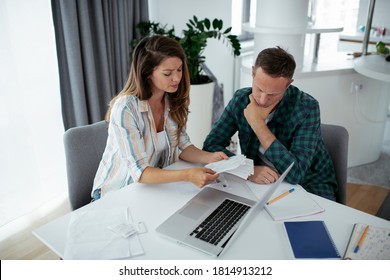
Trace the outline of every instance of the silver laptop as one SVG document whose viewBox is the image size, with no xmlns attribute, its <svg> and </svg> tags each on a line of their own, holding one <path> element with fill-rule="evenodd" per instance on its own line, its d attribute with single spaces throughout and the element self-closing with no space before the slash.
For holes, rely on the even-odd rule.
<svg viewBox="0 0 390 280">
<path fill-rule="evenodd" d="M 156 231 L 162 235 L 178 243 L 186 245 L 199 250 L 215 257 L 219 256 L 226 247 L 233 234 L 238 235 L 237 229 L 244 226 L 254 214 L 261 210 L 291 169 L 294 163 L 292 163 L 279 178 L 269 189 L 260 200 L 256 199 L 253 200 L 239 196 L 217 189 L 209 187 L 204 188 L 182 207 L 156 228 Z"/>
</svg>

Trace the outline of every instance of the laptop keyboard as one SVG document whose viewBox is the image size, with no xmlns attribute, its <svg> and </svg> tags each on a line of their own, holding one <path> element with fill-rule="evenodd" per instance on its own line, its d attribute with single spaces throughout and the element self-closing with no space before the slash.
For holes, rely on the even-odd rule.
<svg viewBox="0 0 390 280">
<path fill-rule="evenodd" d="M 218 208 L 213 211 L 195 230 L 190 233 L 190 235 L 205 241 L 214 245 L 217 245 L 224 237 L 229 231 L 240 219 L 245 213 L 249 210 L 250 206 L 228 199 L 225 199 Z"/>
</svg>

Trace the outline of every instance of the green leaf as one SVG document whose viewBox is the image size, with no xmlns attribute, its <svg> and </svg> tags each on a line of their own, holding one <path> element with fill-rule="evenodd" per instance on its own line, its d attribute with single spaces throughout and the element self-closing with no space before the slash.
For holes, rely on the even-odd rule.
<svg viewBox="0 0 390 280">
<path fill-rule="evenodd" d="M 204 27 L 202 22 L 198 22 L 197 27 L 202 33 L 204 31 Z"/>
<path fill-rule="evenodd" d="M 224 32 L 224 34 L 230 33 L 232 29 L 232 27 L 227 28 Z"/>
<path fill-rule="evenodd" d="M 216 28 L 220 30 L 222 29 L 223 25 L 223 21 L 221 20 L 217 20 Z"/>
<path fill-rule="evenodd" d="M 211 23 L 209 19 L 207 17 L 204 21 L 204 24 L 207 29 L 210 29 Z"/>
<path fill-rule="evenodd" d="M 217 29 L 218 25 L 218 19 L 215 18 L 212 23 L 214 29 Z"/>
</svg>

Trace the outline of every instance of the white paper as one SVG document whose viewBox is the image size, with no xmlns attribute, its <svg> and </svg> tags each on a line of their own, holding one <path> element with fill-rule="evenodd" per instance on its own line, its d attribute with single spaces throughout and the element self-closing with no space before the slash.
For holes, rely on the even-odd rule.
<svg viewBox="0 0 390 280">
<path fill-rule="evenodd" d="M 107 227 L 109 229 L 115 233 L 120 235 L 125 238 L 137 233 L 138 231 L 136 227 L 132 224 L 121 223 L 119 224 L 111 225 Z"/>
<path fill-rule="evenodd" d="M 307 216 L 323 212 L 325 209 L 323 208 L 312 198 L 310 196 L 304 188 L 298 185 L 293 186 L 285 185 L 279 188 L 273 195 L 270 200 L 289 190 L 291 187 L 295 190 L 282 198 L 270 204 L 265 206 L 265 208 L 270 215 L 274 220 L 284 220 L 306 216 Z"/>
<path fill-rule="evenodd" d="M 111 231 L 108 227 L 112 225 L 124 223 L 128 224 L 133 222 L 128 208 L 113 208 L 115 209 L 92 210 L 72 212 L 70 221 L 64 255 L 64 259 L 120 259 L 133 257 L 144 253 L 142 246 L 137 233 L 125 239 L 120 235 Z"/>
<path fill-rule="evenodd" d="M 217 173 L 221 173 L 224 172 L 246 179 L 251 175 L 255 173 L 254 172 L 253 160 L 249 159 L 248 159 L 243 155 L 236 155 L 238 156 L 233 156 L 231 157 L 227 160 L 223 160 L 207 164 L 205 167 L 209 168 L 213 170 Z"/>
</svg>

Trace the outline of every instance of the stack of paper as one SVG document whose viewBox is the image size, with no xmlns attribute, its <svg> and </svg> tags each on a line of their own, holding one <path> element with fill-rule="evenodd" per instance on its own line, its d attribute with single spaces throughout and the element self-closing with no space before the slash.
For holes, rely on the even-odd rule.
<svg viewBox="0 0 390 280">
<path fill-rule="evenodd" d="M 265 208 L 270 215 L 274 220 L 284 220 L 306 216 L 307 216 L 323 212 L 325 209 L 320 206 L 307 192 L 304 188 L 298 185 L 293 186 L 294 191 L 280 199 L 275 202 L 265 206 Z M 274 194 L 274 198 L 275 197 L 289 190 L 291 186 L 286 184 L 282 184 L 279 188 Z"/>
<path fill-rule="evenodd" d="M 233 156 L 231 157 L 227 160 L 223 160 L 216 162 L 211 163 L 204 166 L 213 170 L 218 173 L 226 172 L 244 179 L 247 179 L 249 176 L 254 174 L 254 169 L 253 160 L 247 158 L 243 155 L 236 155 L 238 156 Z"/>
</svg>

